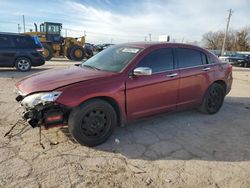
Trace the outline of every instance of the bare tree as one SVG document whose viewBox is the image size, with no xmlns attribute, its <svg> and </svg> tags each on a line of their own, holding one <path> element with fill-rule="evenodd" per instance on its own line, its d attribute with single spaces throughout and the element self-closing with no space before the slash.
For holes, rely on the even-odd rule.
<svg viewBox="0 0 250 188">
<path fill-rule="evenodd" d="M 243 28 L 243 29 L 236 31 L 233 30 L 229 31 L 225 45 L 225 50 L 236 51 L 249 51 L 250 49 L 250 28 Z M 223 31 L 218 31 L 214 32 L 210 31 L 210 32 L 204 34 L 202 40 L 206 48 L 216 50 L 220 50 L 222 49 L 223 39 L 225 32 Z"/>
<path fill-rule="evenodd" d="M 235 38 L 235 50 L 240 51 L 249 51 L 250 49 L 250 28 L 243 28 L 243 29 L 237 32 L 236 31 Z"/>
</svg>

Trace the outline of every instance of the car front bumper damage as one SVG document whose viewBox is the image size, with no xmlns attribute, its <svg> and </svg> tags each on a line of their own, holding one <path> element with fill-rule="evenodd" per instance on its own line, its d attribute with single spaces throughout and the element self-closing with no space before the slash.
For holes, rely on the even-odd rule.
<svg viewBox="0 0 250 188">
<path fill-rule="evenodd" d="M 44 104 L 40 104 L 36 106 L 33 108 L 28 108 L 22 105 L 21 100 L 22 102 L 23 98 L 20 94 L 16 97 L 16 101 L 19 102 L 23 109 L 22 116 L 22 118 L 30 124 L 33 128 L 41 126 L 45 126 L 45 128 L 49 128 L 57 126 L 63 126 L 67 120 L 68 119 L 68 115 L 70 111 L 71 110 L 66 107 L 55 103 Z"/>
</svg>

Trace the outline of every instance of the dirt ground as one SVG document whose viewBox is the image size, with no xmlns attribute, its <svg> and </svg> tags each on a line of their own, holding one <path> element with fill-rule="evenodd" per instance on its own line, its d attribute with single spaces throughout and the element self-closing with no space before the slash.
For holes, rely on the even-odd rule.
<svg viewBox="0 0 250 188">
<path fill-rule="evenodd" d="M 93 148 L 84 147 L 73 141 L 68 132 L 67 127 L 55 128 L 48 130 L 42 130 L 42 140 L 45 150 L 39 144 L 39 129 L 33 129 L 19 121 L 20 106 L 15 102 L 14 83 L 19 79 L 30 74 L 48 69 L 69 66 L 75 63 L 63 59 L 48 62 L 40 68 L 34 68 L 30 73 L 21 73 L 11 69 L 0 69 L 0 187 L 124 187 L 198 187 L 226 187 L 239 188 L 250 187 L 250 68 L 242 68 L 234 67 L 233 72 L 234 80 L 232 90 L 226 98 L 222 109 L 216 115 L 205 115 L 194 110 L 165 114 L 128 124 L 125 128 L 118 128 L 107 142 L 100 146 Z M 4 134 L 16 123 L 18 123 L 16 128 L 5 138 Z"/>
</svg>

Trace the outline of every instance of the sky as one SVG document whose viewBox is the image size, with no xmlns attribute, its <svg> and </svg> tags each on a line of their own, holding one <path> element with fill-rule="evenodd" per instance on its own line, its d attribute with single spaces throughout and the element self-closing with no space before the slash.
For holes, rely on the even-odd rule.
<svg viewBox="0 0 250 188">
<path fill-rule="evenodd" d="M 62 34 L 65 35 L 67 29 L 67 36 L 80 37 L 86 33 L 86 42 L 97 43 L 114 43 L 140 41 L 149 40 L 149 34 L 151 34 L 151 39 L 157 41 L 160 35 L 169 35 L 171 39 L 177 42 L 186 42 L 201 41 L 203 34 L 209 31 L 225 30 L 228 15 L 228 11 L 231 7 L 233 11 L 230 23 L 230 29 L 240 29 L 247 26 L 250 27 L 250 0 L 63 0 L 47 0 L 42 1 L 22 0 L 0 0 L 0 32 L 18 32 L 18 23 L 23 33 L 23 28 L 22 15 L 25 15 L 26 31 L 34 28 L 33 22 L 39 24 L 46 21 L 53 22 L 59 22 L 63 24 L 63 29 Z"/>
</svg>

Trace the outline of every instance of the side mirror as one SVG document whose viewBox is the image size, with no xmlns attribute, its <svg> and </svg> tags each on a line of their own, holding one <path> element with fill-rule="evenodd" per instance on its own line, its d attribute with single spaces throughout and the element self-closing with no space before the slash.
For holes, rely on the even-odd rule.
<svg viewBox="0 0 250 188">
<path fill-rule="evenodd" d="M 133 70 L 133 75 L 137 76 L 148 75 L 152 75 L 152 69 L 148 67 L 139 67 Z"/>
</svg>

